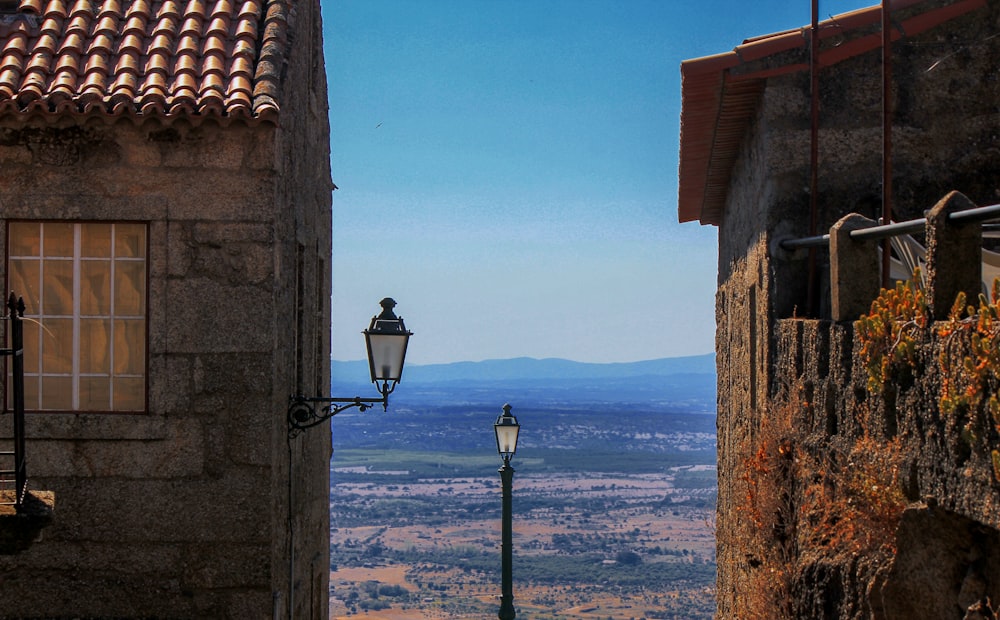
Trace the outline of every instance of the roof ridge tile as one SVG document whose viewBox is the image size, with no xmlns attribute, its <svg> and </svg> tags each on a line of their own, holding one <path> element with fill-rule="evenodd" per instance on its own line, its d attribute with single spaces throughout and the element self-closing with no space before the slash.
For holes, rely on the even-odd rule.
<svg viewBox="0 0 1000 620">
<path fill-rule="evenodd" d="M 230 16 L 233 14 L 233 3 L 229 0 L 216 0 L 209 14 L 213 16 L 224 14 Z"/>
<path fill-rule="evenodd" d="M 93 22 L 92 36 L 106 35 L 110 37 L 116 35 L 119 31 L 119 21 L 116 15 L 110 14 L 99 15 Z"/>
<path fill-rule="evenodd" d="M 102 32 L 93 36 L 86 50 L 86 54 L 89 56 L 98 55 L 105 56 L 111 53 L 113 46 L 113 40 L 112 36 Z"/>
<path fill-rule="evenodd" d="M 133 0 L 128 4 L 127 14 L 133 14 L 143 15 L 147 18 L 153 17 L 153 13 L 150 7 L 148 0 Z"/>
<path fill-rule="evenodd" d="M 160 19 L 165 16 L 170 15 L 181 16 L 179 15 L 185 14 L 177 8 L 177 2 L 174 0 L 164 0 L 156 14 L 156 18 Z M 192 0 L 189 4 L 189 6 L 195 4 L 196 0 Z"/>
<path fill-rule="evenodd" d="M 4 58 L 10 55 L 17 54 L 23 58 L 28 53 L 28 37 L 26 32 L 22 30 L 18 30 L 10 33 L 10 37 L 3 46 L 1 54 Z"/>
<path fill-rule="evenodd" d="M 179 20 L 179 16 L 167 15 L 157 19 L 151 33 L 155 37 L 160 35 L 171 36 L 177 33 L 177 24 Z"/>
<path fill-rule="evenodd" d="M 19 13 L 41 14 L 43 7 L 43 0 L 21 0 L 18 9 Z"/>
<path fill-rule="evenodd" d="M 212 18 L 205 32 L 207 36 L 215 34 L 217 35 L 228 36 L 230 29 L 230 19 L 226 16 L 217 16 Z"/>
<path fill-rule="evenodd" d="M 68 16 L 68 12 L 64 3 L 60 0 L 49 0 L 48 4 L 45 7 L 43 13 L 52 17 L 64 19 Z"/>
<path fill-rule="evenodd" d="M 106 14 L 117 15 L 122 15 L 121 4 L 119 0 L 103 0 L 97 10 L 97 14 L 99 17 Z"/>
<path fill-rule="evenodd" d="M 90 0 L 76 0 L 69 12 L 68 15 L 82 14 L 91 15 L 93 12 L 92 4 Z"/>
</svg>

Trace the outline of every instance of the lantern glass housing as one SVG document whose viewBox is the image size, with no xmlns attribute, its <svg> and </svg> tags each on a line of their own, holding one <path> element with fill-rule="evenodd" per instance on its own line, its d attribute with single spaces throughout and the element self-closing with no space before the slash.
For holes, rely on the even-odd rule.
<svg viewBox="0 0 1000 620">
<path fill-rule="evenodd" d="M 413 334 L 406 329 L 402 318 L 397 318 L 392 309 L 396 304 L 391 298 L 385 298 L 380 302 L 383 309 L 381 314 L 372 318 L 369 328 L 364 331 L 372 382 L 382 382 L 387 385 L 398 383 L 401 378 L 409 336 Z"/>
<path fill-rule="evenodd" d="M 514 456 L 516 449 L 519 427 L 516 417 L 511 414 L 511 406 L 509 404 L 503 406 L 503 412 L 497 419 L 494 425 L 497 443 L 498 452 L 506 465 L 510 460 Z"/>
</svg>

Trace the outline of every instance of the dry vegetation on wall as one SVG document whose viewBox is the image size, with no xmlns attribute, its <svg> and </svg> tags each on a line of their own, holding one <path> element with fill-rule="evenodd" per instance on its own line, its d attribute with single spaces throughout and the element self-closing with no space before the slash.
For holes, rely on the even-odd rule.
<svg viewBox="0 0 1000 620">
<path fill-rule="evenodd" d="M 920 435 L 921 424 L 941 424 L 942 449 L 958 466 L 985 467 L 1000 484 L 1000 280 L 989 297 L 981 294 L 976 305 L 959 296 L 947 321 L 933 322 L 918 272 L 912 280 L 882 291 L 867 313 L 854 324 L 857 350 L 868 392 L 832 394 L 815 390 L 807 372 L 785 383 L 744 439 L 736 522 L 719 542 L 742 550 L 741 619 L 816 617 L 836 608 L 838 617 L 867 617 L 881 613 L 868 594 L 881 591 L 893 578 L 900 521 L 916 490 L 904 491 L 903 477 L 912 486 L 912 468 L 927 437 Z M 846 407 L 839 432 L 832 433 L 814 421 L 827 419 L 827 408 Z"/>
<path fill-rule="evenodd" d="M 797 407 L 791 403 L 763 414 L 760 420 L 759 437 L 755 450 L 747 452 L 753 455 L 745 460 L 741 478 L 745 491 L 736 508 L 738 516 L 734 530 L 735 540 L 730 542 L 747 551 L 748 577 L 750 581 L 742 590 L 743 601 L 742 617 L 754 620 L 792 618 L 791 590 L 795 560 L 798 554 L 795 531 L 796 519 L 794 484 L 797 474 L 797 437 L 793 424 Z"/>
<path fill-rule="evenodd" d="M 812 404 L 803 397 L 803 389 L 795 389 L 784 402 L 762 418 L 756 448 L 745 462 L 742 477 L 746 492 L 738 508 L 744 548 L 759 552 L 747 558 L 751 583 L 745 588 L 743 618 L 791 619 L 801 617 L 803 610 L 795 609 L 795 591 L 807 577 L 801 574 L 806 560 L 851 555 L 864 555 L 875 574 L 887 571 L 895 551 L 895 532 L 906 503 L 899 481 L 900 452 L 898 439 L 880 442 L 866 432 L 853 443 L 836 443 L 828 437 L 806 435 L 802 421 L 811 413 Z"/>
<path fill-rule="evenodd" d="M 861 317 L 855 324 L 862 346 L 860 354 L 868 375 L 867 386 L 871 393 L 883 393 L 889 382 L 909 378 L 910 373 L 916 365 L 916 351 L 918 343 L 924 339 L 929 322 L 929 315 L 926 298 L 923 289 L 918 283 L 922 281 L 918 267 L 911 280 L 897 283 L 894 289 L 883 289 L 879 297 L 873 301 L 869 314 Z"/>
<path fill-rule="evenodd" d="M 981 293 L 978 308 L 966 304 L 965 294 L 960 294 L 951 310 L 949 321 L 937 327 L 937 335 L 943 339 L 939 361 L 942 372 L 942 380 L 940 404 L 941 410 L 963 424 L 963 438 L 973 447 L 985 441 L 989 450 L 995 479 L 1000 482 L 1000 451 L 996 434 L 1000 432 L 1000 401 L 996 395 L 1000 386 L 1000 322 L 1000 280 L 994 280 L 990 301 Z M 989 421 L 975 419 L 984 401 Z"/>
<path fill-rule="evenodd" d="M 952 306 L 948 320 L 931 327 L 924 292 L 917 283 L 921 281 L 917 271 L 911 281 L 897 284 L 895 290 L 886 290 L 873 302 L 871 312 L 860 318 L 856 325 L 862 345 L 861 356 L 868 374 L 868 387 L 871 392 L 884 394 L 910 379 L 912 371 L 918 366 L 917 351 L 919 346 L 936 338 L 940 396 L 938 401 L 941 413 L 948 417 L 949 424 L 959 426 L 968 452 L 981 447 L 989 453 L 995 479 L 1000 482 L 1000 368 L 1000 280 L 995 281 L 989 298 L 980 293 L 977 306 L 968 304 L 964 293 L 960 293 Z"/>
</svg>

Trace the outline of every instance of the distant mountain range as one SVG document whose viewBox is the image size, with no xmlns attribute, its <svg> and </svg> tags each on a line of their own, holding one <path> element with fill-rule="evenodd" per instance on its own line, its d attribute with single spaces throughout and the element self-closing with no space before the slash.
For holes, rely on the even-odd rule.
<svg viewBox="0 0 1000 620">
<path fill-rule="evenodd" d="M 485 403 L 498 408 L 505 402 L 526 403 L 542 406 L 590 410 L 596 405 L 605 408 L 613 404 L 658 411 L 714 413 L 716 400 L 715 354 L 670 358 L 627 363 L 583 363 L 560 359 L 521 358 L 425 365 L 406 365 L 400 386 L 391 397 L 396 410 L 410 408 L 423 410 Z M 374 394 L 366 361 L 332 361 L 332 393 L 346 396 Z"/>
<path fill-rule="evenodd" d="M 406 384 L 462 382 L 487 383 L 529 382 L 559 380 L 616 380 L 643 377 L 664 377 L 694 374 L 715 375 L 715 353 L 701 355 L 659 359 L 626 363 L 586 363 L 554 358 L 540 359 L 524 357 L 510 359 L 423 365 L 407 365 L 404 369 L 403 380 Z M 369 373 L 367 361 L 334 361 L 331 369 L 334 383 L 354 384 L 366 382 Z"/>
</svg>

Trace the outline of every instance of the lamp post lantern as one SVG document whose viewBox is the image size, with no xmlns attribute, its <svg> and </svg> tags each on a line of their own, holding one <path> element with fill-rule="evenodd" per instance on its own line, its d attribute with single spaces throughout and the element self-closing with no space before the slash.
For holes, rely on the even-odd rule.
<svg viewBox="0 0 1000 620">
<path fill-rule="evenodd" d="M 509 464 L 516 451 L 519 427 L 516 417 L 511 414 L 511 406 L 505 403 L 502 414 L 496 419 L 494 426 L 498 452 L 502 459 L 503 464 L 499 471 L 502 484 L 502 591 L 498 616 L 499 620 L 514 620 L 516 614 L 513 603 L 512 582 L 512 493 L 511 489 L 514 470 Z"/>
<path fill-rule="evenodd" d="M 406 330 L 402 318 L 397 317 L 393 312 L 396 302 L 390 298 L 384 298 L 380 303 L 382 310 L 381 314 L 372 318 L 370 326 L 364 332 L 371 376 L 371 381 L 377 385 L 380 392 L 385 396 L 393 390 L 401 378 L 410 332 Z M 387 407 L 387 399 L 382 406 Z"/>
<path fill-rule="evenodd" d="M 388 406 L 388 397 L 400 382 L 409 338 L 413 334 L 406 329 L 402 318 L 394 314 L 395 301 L 388 297 L 381 300 L 382 312 L 371 319 L 370 325 L 364 332 L 371 378 L 382 398 L 343 398 L 309 397 L 300 394 L 291 398 L 287 414 L 288 436 L 293 437 L 308 428 L 318 425 L 342 411 L 354 407 L 364 411 L 379 403 L 386 411 Z M 325 405 L 317 412 L 315 404 Z"/>
</svg>

